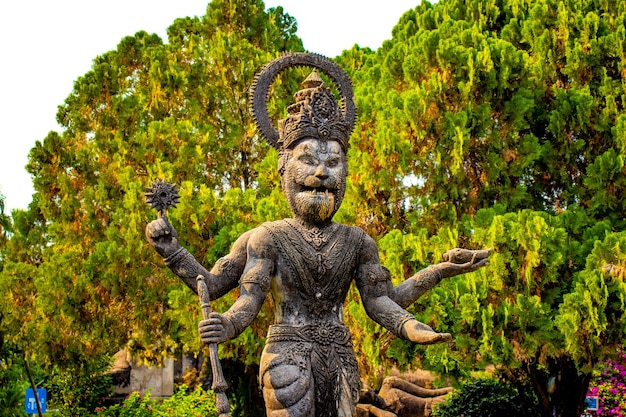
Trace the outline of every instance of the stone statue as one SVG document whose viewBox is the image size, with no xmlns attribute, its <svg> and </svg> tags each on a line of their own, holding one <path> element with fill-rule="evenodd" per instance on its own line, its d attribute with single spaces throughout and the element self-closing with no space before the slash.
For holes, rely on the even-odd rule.
<svg viewBox="0 0 626 417">
<path fill-rule="evenodd" d="M 346 155 L 356 115 L 351 84 L 346 74 L 333 62 L 319 55 L 303 53 L 285 54 L 271 62 L 258 74 L 252 89 L 252 108 L 259 130 L 267 141 L 280 152 L 278 165 L 283 189 L 293 213 L 292 218 L 266 223 L 242 235 L 234 244 L 230 253 L 218 261 L 209 273 L 191 254 L 179 245 L 176 231 L 168 221 L 164 211 L 146 229 L 147 239 L 164 259 L 167 266 L 195 292 L 197 275 L 204 276 L 212 299 L 217 299 L 238 285 L 240 296 L 228 311 L 222 314 L 214 312 L 199 324 L 200 337 L 204 343 L 220 343 L 237 337 L 255 318 L 269 293 L 273 297 L 275 321 L 269 329 L 260 365 L 260 381 L 268 417 L 356 416 L 356 403 L 359 397 L 360 379 L 349 330 L 343 323 L 343 305 L 351 283 L 355 282 L 368 315 L 398 337 L 422 344 L 428 344 L 451 341 L 451 335 L 437 332 L 403 309 L 444 278 L 475 270 L 485 265 L 490 252 L 457 249 L 448 253 L 446 262 L 431 266 L 395 287 L 391 284 L 389 271 L 380 265 L 376 243 L 359 228 L 335 223 L 332 219 L 343 199 L 347 172 Z M 267 114 L 267 95 L 272 82 L 281 71 L 293 66 L 305 66 L 315 69 L 295 95 L 295 103 L 287 107 L 287 117 L 274 128 Z M 315 70 L 325 73 L 337 87 L 343 101 L 341 106 Z"/>
<path fill-rule="evenodd" d="M 428 372 L 418 371 L 418 373 L 410 373 L 402 375 L 390 375 L 385 378 L 379 392 L 375 393 L 370 389 L 362 393 L 357 409 L 360 413 L 359 417 L 377 416 L 390 417 L 424 417 L 432 415 L 433 407 L 445 400 L 448 393 L 453 391 L 453 387 L 432 388 L 433 377 Z"/>
</svg>

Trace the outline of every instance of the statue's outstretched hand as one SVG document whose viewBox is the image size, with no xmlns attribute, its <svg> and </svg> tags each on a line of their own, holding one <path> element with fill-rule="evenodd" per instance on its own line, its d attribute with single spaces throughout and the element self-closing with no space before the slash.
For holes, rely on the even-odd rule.
<svg viewBox="0 0 626 417">
<path fill-rule="evenodd" d="M 198 325 L 199 332 L 202 342 L 206 344 L 211 343 L 221 343 L 229 340 L 235 337 L 235 329 L 230 319 L 216 312 L 211 312 L 208 319 L 200 321 Z"/>
<path fill-rule="evenodd" d="M 443 258 L 444 262 L 437 264 L 437 268 L 442 278 L 447 278 L 461 274 L 475 271 L 484 266 L 488 265 L 489 257 L 493 252 L 491 248 L 480 250 L 472 250 L 457 248 L 445 252 Z"/>
<path fill-rule="evenodd" d="M 147 225 L 145 232 L 147 240 L 164 259 L 176 252 L 181 247 L 178 240 L 178 234 L 167 218 L 165 213 L 161 214 L 159 213 L 158 218 Z"/>
<path fill-rule="evenodd" d="M 450 342 L 452 341 L 452 336 L 448 333 L 437 333 L 429 326 L 416 320 L 411 320 L 406 322 L 403 328 L 403 332 L 406 337 L 406 339 L 418 344 L 428 345 L 437 343 Z"/>
</svg>

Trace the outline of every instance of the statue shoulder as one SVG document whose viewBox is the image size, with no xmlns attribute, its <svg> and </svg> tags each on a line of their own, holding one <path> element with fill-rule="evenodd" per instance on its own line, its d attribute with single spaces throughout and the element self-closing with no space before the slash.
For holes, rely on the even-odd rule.
<svg viewBox="0 0 626 417">
<path fill-rule="evenodd" d="M 376 243 L 373 238 L 363 231 L 361 228 L 354 226 L 354 228 L 360 231 L 362 245 L 361 243 L 360 248 L 360 263 L 371 263 L 369 262 L 377 263 L 379 262 L 378 247 Z"/>
<path fill-rule="evenodd" d="M 284 220 L 279 220 L 266 222 L 262 224 L 259 228 L 260 229 L 266 229 L 266 231 L 273 231 L 278 230 L 285 229 L 289 227 L 287 221 L 283 219 Z"/>
<path fill-rule="evenodd" d="M 358 239 L 362 244 L 364 248 L 367 246 L 372 246 L 376 247 L 376 243 L 363 229 L 358 226 L 339 225 L 346 231 L 344 233 L 353 237 L 353 239 Z"/>
<path fill-rule="evenodd" d="M 272 259 L 276 257 L 277 250 L 276 245 L 271 233 L 266 226 L 267 223 L 264 224 L 254 229 L 250 230 L 247 239 L 247 251 L 249 256 L 251 255 L 260 258 L 268 258 Z"/>
<path fill-rule="evenodd" d="M 346 231 L 346 233 L 351 233 L 355 235 L 356 236 L 362 236 L 362 238 L 369 238 L 369 237 L 361 227 L 357 226 L 352 226 L 340 224 L 340 227 L 344 228 Z"/>
</svg>

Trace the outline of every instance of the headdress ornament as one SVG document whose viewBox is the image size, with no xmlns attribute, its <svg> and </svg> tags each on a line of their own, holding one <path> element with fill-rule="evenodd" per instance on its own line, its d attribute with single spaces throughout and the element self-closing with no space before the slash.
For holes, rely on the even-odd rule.
<svg viewBox="0 0 626 417">
<path fill-rule="evenodd" d="M 267 64 L 256 77 L 251 92 L 251 109 L 260 132 L 268 143 L 280 151 L 288 148 L 300 138 L 311 137 L 321 140 L 335 140 L 347 151 L 350 135 L 356 119 L 356 110 L 351 82 L 343 70 L 334 62 L 320 55 L 307 53 L 290 53 L 281 56 Z M 267 111 L 267 96 L 269 88 L 277 75 L 287 68 L 303 66 L 315 68 L 303 83 L 303 88 L 294 95 L 296 102 L 288 107 L 286 118 L 279 121 L 278 131 L 274 128 Z M 327 75 L 337 87 L 341 96 L 342 104 L 338 105 L 333 93 L 326 86 L 315 69 Z"/>
</svg>

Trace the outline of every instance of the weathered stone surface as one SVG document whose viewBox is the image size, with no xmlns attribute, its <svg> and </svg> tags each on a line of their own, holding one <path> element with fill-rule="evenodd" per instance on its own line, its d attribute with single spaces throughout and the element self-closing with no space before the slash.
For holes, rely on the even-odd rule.
<svg viewBox="0 0 626 417">
<path fill-rule="evenodd" d="M 357 404 L 357 417 L 398 417 L 393 412 L 382 410 L 370 404 Z"/>
<path fill-rule="evenodd" d="M 424 371 L 419 371 L 400 375 L 397 371 L 385 378 L 378 394 L 370 389 L 363 391 L 357 409 L 364 415 L 372 415 L 379 410 L 386 413 L 385 416 L 413 417 L 426 417 L 431 414 L 434 406 L 444 400 L 447 394 L 453 390 L 451 387 L 436 389 L 431 388 L 435 377 Z"/>
</svg>

